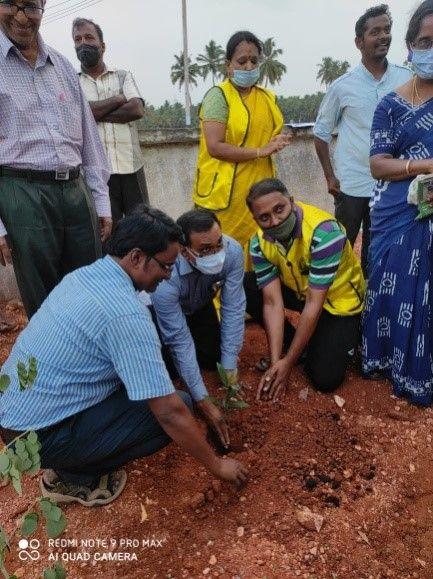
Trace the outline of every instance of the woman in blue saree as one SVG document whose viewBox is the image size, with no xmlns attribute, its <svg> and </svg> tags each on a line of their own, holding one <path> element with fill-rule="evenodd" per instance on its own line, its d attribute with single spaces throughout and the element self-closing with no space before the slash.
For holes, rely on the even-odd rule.
<svg viewBox="0 0 433 579">
<path fill-rule="evenodd" d="M 432 313 L 433 291 L 433 218 L 429 217 L 416 221 L 417 207 L 407 203 L 408 187 L 417 174 L 433 174 L 433 0 L 427 0 L 420 5 L 411 18 L 406 37 L 406 41 L 415 74 L 412 80 L 385 97 L 377 107 L 372 125 L 370 163 L 372 175 L 377 179 L 372 199 L 371 224 L 371 241 L 369 257 L 369 280 L 363 319 L 363 371 L 367 376 L 379 373 L 392 380 L 395 395 L 407 397 L 414 404 L 431 405 L 433 398 L 433 328 Z"/>
</svg>

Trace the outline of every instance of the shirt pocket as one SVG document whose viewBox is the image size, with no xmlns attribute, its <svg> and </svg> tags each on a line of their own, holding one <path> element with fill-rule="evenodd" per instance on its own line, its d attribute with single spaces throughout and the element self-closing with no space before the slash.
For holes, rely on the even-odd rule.
<svg viewBox="0 0 433 579">
<path fill-rule="evenodd" d="M 69 141 L 76 145 L 81 147 L 83 138 L 82 133 L 82 113 L 80 104 L 79 104 L 71 100 L 54 99 L 44 104 L 52 110 L 47 112 L 55 117 L 55 121 L 54 128 L 60 133 L 66 141 Z"/>
</svg>

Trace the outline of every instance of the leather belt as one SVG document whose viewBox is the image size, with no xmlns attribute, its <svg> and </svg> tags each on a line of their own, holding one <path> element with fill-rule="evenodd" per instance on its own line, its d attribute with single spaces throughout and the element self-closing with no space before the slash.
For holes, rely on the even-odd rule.
<svg viewBox="0 0 433 579">
<path fill-rule="evenodd" d="M 80 167 L 73 168 L 55 171 L 44 171 L 24 169 L 17 169 L 6 166 L 0 166 L 0 176 L 9 176 L 13 177 L 24 178 L 30 181 L 43 181 L 48 182 L 69 181 L 76 180 L 80 174 Z"/>
</svg>

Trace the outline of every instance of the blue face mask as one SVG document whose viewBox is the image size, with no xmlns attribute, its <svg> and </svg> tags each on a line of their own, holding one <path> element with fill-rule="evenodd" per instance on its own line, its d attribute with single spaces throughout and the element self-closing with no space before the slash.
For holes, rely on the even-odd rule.
<svg viewBox="0 0 433 579">
<path fill-rule="evenodd" d="M 433 79 L 433 48 L 425 50 L 410 49 L 408 59 L 411 63 L 415 73 L 419 78 L 424 79 Z"/>
<path fill-rule="evenodd" d="M 248 88 L 254 86 L 258 82 L 260 75 L 260 65 L 256 68 L 251 70 L 244 70 L 234 69 L 232 78 L 232 82 L 237 86 L 241 88 Z"/>
<path fill-rule="evenodd" d="M 226 255 L 225 250 L 223 249 L 217 253 L 210 255 L 201 257 L 195 256 L 195 266 L 201 273 L 211 275 L 217 274 L 222 271 Z"/>
</svg>

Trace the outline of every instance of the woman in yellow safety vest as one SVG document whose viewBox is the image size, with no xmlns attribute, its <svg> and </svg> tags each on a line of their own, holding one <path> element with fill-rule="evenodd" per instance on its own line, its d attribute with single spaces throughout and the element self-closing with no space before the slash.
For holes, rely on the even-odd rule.
<svg viewBox="0 0 433 579">
<path fill-rule="evenodd" d="M 254 34 L 246 31 L 235 32 L 228 42 L 226 52 L 227 79 L 209 90 L 203 100 L 200 110 L 201 138 L 193 194 L 193 200 L 196 205 L 217 212 L 224 233 L 233 237 L 245 247 L 249 239 L 255 232 L 256 226 L 245 202 L 249 190 L 253 183 L 275 176 L 275 168 L 271 155 L 285 147 L 289 141 L 290 136 L 280 134 L 283 126 L 283 116 L 277 104 L 275 95 L 267 89 L 256 85 L 260 76 L 260 65 L 262 57 L 262 44 Z"/>
</svg>

